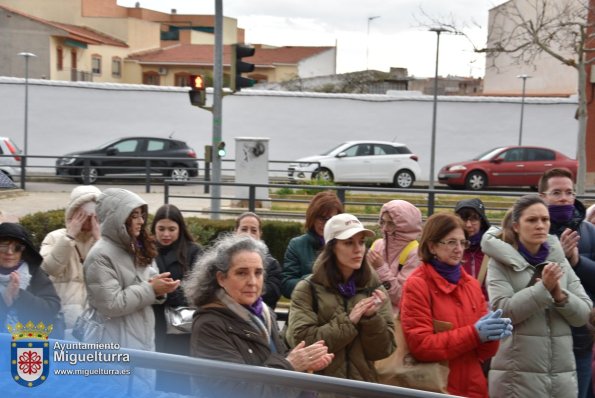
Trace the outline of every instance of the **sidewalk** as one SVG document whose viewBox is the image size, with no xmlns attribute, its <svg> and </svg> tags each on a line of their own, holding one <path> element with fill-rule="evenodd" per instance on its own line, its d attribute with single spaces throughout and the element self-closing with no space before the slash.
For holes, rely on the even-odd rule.
<svg viewBox="0 0 595 398">
<path fill-rule="evenodd" d="M 65 186 L 64 191 L 40 191 L 28 189 L 24 191 L 20 189 L 4 190 L 0 190 L 0 221 L 17 222 L 19 218 L 33 213 L 64 209 L 68 203 L 73 186 Z M 164 202 L 164 195 L 162 187 L 156 187 L 155 192 L 145 193 L 145 186 L 138 186 L 134 187 L 126 186 L 126 188 L 136 193 L 148 203 L 149 213 L 154 213 Z M 191 198 L 176 198 L 169 203 L 185 209 L 202 209 L 210 207 L 210 201 L 206 199 Z M 192 216 L 202 217 L 200 213 L 192 213 Z M 108 186 L 97 186 L 102 190 L 108 188 Z M 187 194 L 192 197 L 192 191 Z"/>
</svg>

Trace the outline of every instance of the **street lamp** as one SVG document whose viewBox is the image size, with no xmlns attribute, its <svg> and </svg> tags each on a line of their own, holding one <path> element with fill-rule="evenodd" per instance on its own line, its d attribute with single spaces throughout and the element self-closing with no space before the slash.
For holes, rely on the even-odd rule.
<svg viewBox="0 0 595 398">
<path fill-rule="evenodd" d="M 522 140 L 523 126 L 524 112 L 525 92 L 526 84 L 526 80 L 531 77 L 531 76 L 524 74 L 520 75 L 516 77 L 522 79 L 522 93 L 521 106 L 520 121 L 519 134 L 519 138 L 518 145 L 521 146 Z"/>
<path fill-rule="evenodd" d="M 432 125 L 431 146 L 430 169 L 429 191 L 433 191 L 434 187 L 435 172 L 434 174 L 435 163 L 436 130 L 437 110 L 438 73 L 439 57 L 440 34 L 449 30 L 442 28 L 430 28 L 429 31 L 435 32 L 437 35 L 435 69 L 435 75 L 433 91 L 433 108 Z M 433 211 L 433 193 L 430 192 L 429 209 L 430 215 Z"/>
<path fill-rule="evenodd" d="M 367 29 L 366 56 L 366 70 L 369 70 L 369 41 L 370 23 L 375 19 L 380 18 L 380 16 L 372 16 L 367 18 Z"/>
<path fill-rule="evenodd" d="M 25 57 L 25 90 L 24 125 L 24 154 L 22 162 L 21 173 L 21 189 L 25 189 L 25 170 L 27 161 L 28 149 L 28 88 L 29 66 L 29 59 L 36 56 L 35 54 L 28 52 L 22 52 L 17 55 Z"/>
</svg>

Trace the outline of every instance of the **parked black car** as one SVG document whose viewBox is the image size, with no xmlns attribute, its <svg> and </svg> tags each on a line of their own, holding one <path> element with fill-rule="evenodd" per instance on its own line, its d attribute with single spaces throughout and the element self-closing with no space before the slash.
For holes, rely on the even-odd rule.
<svg viewBox="0 0 595 398">
<path fill-rule="evenodd" d="M 198 177 L 198 162 L 196 158 L 196 152 L 183 141 L 178 140 L 153 137 L 127 137 L 108 142 L 96 149 L 69 153 L 57 159 L 56 164 L 56 175 L 61 176 L 68 176 L 73 177 L 79 182 L 84 183 L 86 173 L 88 173 L 88 183 L 94 184 L 100 176 L 115 174 L 146 174 L 146 158 L 177 158 L 175 159 L 162 159 L 150 160 L 151 174 L 157 173 L 179 181 L 186 181 L 190 177 Z M 85 167 L 85 159 L 89 159 L 89 169 Z"/>
</svg>

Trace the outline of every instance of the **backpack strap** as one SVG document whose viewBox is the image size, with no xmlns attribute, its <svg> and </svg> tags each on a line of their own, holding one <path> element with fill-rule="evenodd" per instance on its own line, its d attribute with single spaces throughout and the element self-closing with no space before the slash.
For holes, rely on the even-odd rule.
<svg viewBox="0 0 595 398">
<path fill-rule="evenodd" d="M 400 271 L 403 267 L 411 251 L 418 248 L 419 244 L 420 243 L 416 240 L 412 240 L 414 241 L 409 242 L 401 252 L 399 258 L 399 263 L 398 270 Z"/>
<path fill-rule="evenodd" d="M 484 254 L 484 255 L 477 278 L 478 282 L 479 282 L 480 286 L 483 286 L 485 278 L 487 273 L 488 263 L 490 259 L 490 257 Z"/>
<path fill-rule="evenodd" d="M 308 279 L 310 278 L 305 278 L 307 279 L 304 279 L 308 284 L 310 286 L 312 299 L 312 311 L 318 314 L 318 301 L 315 287 L 313 283 Z"/>
</svg>

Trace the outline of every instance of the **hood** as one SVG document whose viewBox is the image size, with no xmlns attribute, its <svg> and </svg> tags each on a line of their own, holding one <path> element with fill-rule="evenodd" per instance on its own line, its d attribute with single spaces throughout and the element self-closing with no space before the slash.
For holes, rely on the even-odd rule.
<svg viewBox="0 0 595 398">
<path fill-rule="evenodd" d="M 323 160 L 331 158 L 333 158 L 336 156 L 316 155 L 312 155 L 314 156 L 310 156 L 297 159 L 295 162 L 299 163 L 302 162 L 314 162 Z"/>
<path fill-rule="evenodd" d="M 72 216 L 77 209 L 83 205 L 88 202 L 96 202 L 98 197 L 102 193 L 99 189 L 93 186 L 87 185 L 75 187 L 72 191 L 70 196 L 70 200 L 65 212 L 65 218 L 67 222 Z"/>
<path fill-rule="evenodd" d="M 0 224 L 0 238 L 9 238 L 17 240 L 24 244 L 26 248 L 21 258 L 29 264 L 27 265 L 38 266 L 42 263 L 43 259 L 42 257 L 36 249 L 32 241 L 29 233 L 21 224 L 5 222 Z"/>
<path fill-rule="evenodd" d="M 98 219 L 101 225 L 101 235 L 106 237 L 115 242 L 120 244 L 125 247 L 129 247 L 131 240 L 125 225 L 126 220 L 135 208 L 143 206 L 143 211 L 147 212 L 148 207 L 146 202 L 137 194 L 127 190 L 118 188 L 110 188 L 105 190 L 99 195 L 97 207 L 97 213 Z"/>
<path fill-rule="evenodd" d="M 456 162 L 451 163 L 444 166 L 443 169 L 449 169 L 450 167 L 457 166 L 463 166 L 467 167 L 471 165 L 475 168 L 478 164 L 490 163 L 487 161 L 474 160 L 473 159 L 471 160 Z"/>
<path fill-rule="evenodd" d="M 478 213 L 481 218 L 481 231 L 487 231 L 491 225 L 489 222 L 485 213 L 485 207 L 482 201 L 478 198 L 468 199 L 462 200 L 457 203 L 455 207 L 455 213 L 459 213 L 459 211 L 465 208 L 470 208 L 474 210 Z"/>
<path fill-rule="evenodd" d="M 396 226 L 396 236 L 400 240 L 407 242 L 407 243 L 418 238 L 422 230 L 422 215 L 420 210 L 412 204 L 404 200 L 393 200 L 383 205 L 380 212 L 380 218 L 384 213 L 388 213 L 388 214 Z"/>
<path fill-rule="evenodd" d="M 510 266 L 516 271 L 521 271 L 531 266 L 513 246 L 503 241 L 500 237 L 501 228 L 497 227 L 491 227 L 483 236 L 481 243 L 481 248 L 484 254 L 503 264 Z M 557 237 L 553 235 L 548 235 L 547 242 L 550 247 L 550 253 L 548 256 L 548 261 L 561 262 L 565 261 L 564 253 L 562 251 Z"/>
</svg>

